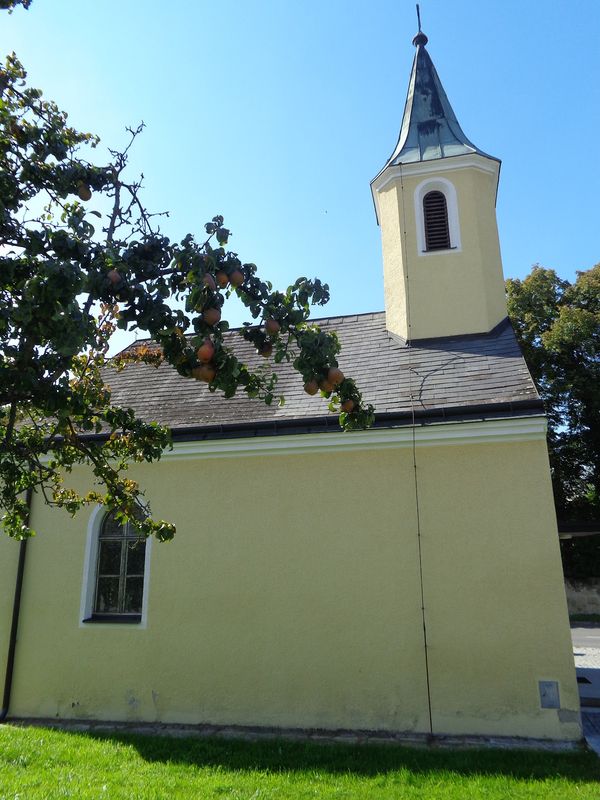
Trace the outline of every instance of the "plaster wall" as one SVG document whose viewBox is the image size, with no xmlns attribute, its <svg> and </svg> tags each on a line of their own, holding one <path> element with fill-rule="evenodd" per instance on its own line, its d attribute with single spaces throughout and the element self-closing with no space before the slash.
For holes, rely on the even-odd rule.
<svg viewBox="0 0 600 800">
<path fill-rule="evenodd" d="M 577 730 L 579 704 L 546 448 L 544 442 L 530 442 L 517 445 L 503 444 L 423 449 L 420 454 L 420 502 L 431 685 L 434 730 L 467 734 L 478 718 L 478 732 L 493 735 L 510 726 L 526 728 L 530 736 L 556 736 Z M 539 680 L 559 681 L 561 710 L 541 709 L 537 685 Z"/>
<path fill-rule="evenodd" d="M 415 339 L 487 332 L 506 317 L 506 303 L 495 209 L 496 175 L 471 166 L 440 170 L 430 174 L 411 174 L 395 178 L 378 191 L 384 271 L 384 285 L 387 328 L 406 339 Z M 418 249 L 414 194 L 419 184 L 426 178 L 443 178 L 451 182 L 456 190 L 461 244 L 460 249 L 423 253 Z"/>
<path fill-rule="evenodd" d="M 11 709 L 12 716 L 52 717 L 429 732 L 429 721 L 412 451 L 408 446 L 382 450 L 163 461 L 134 469 L 151 502 L 154 515 L 176 522 L 179 531 L 173 543 L 152 545 L 147 626 L 82 623 L 79 615 L 85 544 L 86 514 L 73 518 L 34 501 L 32 523 L 39 533 L 28 552 Z M 577 694 L 544 441 L 418 447 L 417 465 L 433 732 L 579 738 Z M 540 709 L 539 679 L 559 681 L 562 709 Z M 0 642 L 5 642 L 11 586 L 8 579 L 1 590 Z M 1 539 L 0 560 L 14 575 L 17 544 Z M 76 476 L 84 487 L 86 474 Z"/>
</svg>

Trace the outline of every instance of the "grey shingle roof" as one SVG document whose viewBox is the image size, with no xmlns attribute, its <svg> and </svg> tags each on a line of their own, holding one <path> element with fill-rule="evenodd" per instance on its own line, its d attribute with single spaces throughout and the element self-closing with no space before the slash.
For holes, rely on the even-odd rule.
<svg viewBox="0 0 600 800">
<path fill-rule="evenodd" d="M 411 346 L 385 329 L 385 314 L 381 312 L 316 320 L 324 330 L 336 330 L 342 345 L 340 364 L 346 375 L 356 380 L 365 400 L 375 406 L 377 425 L 404 424 L 412 419 L 412 396 L 416 418 L 421 419 L 508 416 L 518 413 L 541 413 L 542 405 L 519 349 L 510 323 L 506 320 L 488 334 L 460 336 L 414 341 Z M 279 366 L 278 392 L 285 395 L 286 405 L 268 407 L 259 401 L 248 399 L 243 392 L 231 399 L 225 399 L 221 392 L 209 393 L 206 384 L 179 376 L 168 364 L 157 368 L 149 365 L 132 365 L 119 372 L 109 370 L 106 379 L 117 405 L 133 407 L 143 419 L 170 426 L 175 434 L 212 437 L 236 430 L 238 435 L 251 435 L 266 431 L 338 429 L 337 417 L 328 412 L 327 401 L 319 396 L 310 397 L 303 390 L 301 377 L 287 363 Z M 256 364 L 265 362 L 234 330 L 227 335 L 239 358 Z"/>
</svg>

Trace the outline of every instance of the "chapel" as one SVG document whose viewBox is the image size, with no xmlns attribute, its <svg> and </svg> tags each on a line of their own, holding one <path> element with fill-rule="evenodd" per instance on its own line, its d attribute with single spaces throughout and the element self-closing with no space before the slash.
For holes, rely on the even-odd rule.
<svg viewBox="0 0 600 800">
<path fill-rule="evenodd" d="M 12 669 L 9 717 L 142 721 L 291 730 L 379 731 L 401 735 L 507 737 L 575 741 L 581 737 L 579 707 L 546 446 L 544 410 L 507 316 L 495 206 L 501 162 L 470 142 L 460 126 L 419 30 L 398 143 L 371 185 L 382 242 L 385 310 L 317 320 L 325 330 L 336 330 L 342 345 L 340 367 L 354 378 L 377 416 L 371 430 L 344 434 L 321 398 L 307 395 L 291 366 L 280 364 L 278 389 L 287 397 L 284 407 L 268 407 L 242 396 L 228 400 L 165 366 L 138 365 L 107 375 L 114 401 L 172 429 L 174 446 L 158 463 L 131 466 L 157 517 L 174 521 L 179 531 L 173 543 L 141 542 L 100 507 L 72 518 L 33 499 L 32 526 L 44 533 L 30 543 L 24 570 L 17 643 L 9 666 L 7 654 L 18 553 L 14 541 L 0 540 L 4 579 L 0 592 L 0 676 Z M 229 340 L 241 359 L 259 359 L 249 344 L 231 330 Z M 74 477 L 83 487 L 90 478 L 83 467 Z"/>
</svg>

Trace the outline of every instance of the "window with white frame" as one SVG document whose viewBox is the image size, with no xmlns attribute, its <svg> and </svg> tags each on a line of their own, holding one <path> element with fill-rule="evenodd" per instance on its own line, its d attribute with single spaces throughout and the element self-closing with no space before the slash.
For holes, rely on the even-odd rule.
<svg viewBox="0 0 600 800">
<path fill-rule="evenodd" d="M 457 198 L 454 185 L 445 178 L 438 177 L 428 179 L 420 183 L 415 190 L 415 213 L 417 228 L 417 244 L 419 255 L 460 250 L 461 248 Z"/>
<path fill-rule="evenodd" d="M 145 600 L 148 568 L 149 542 L 140 536 L 133 524 L 119 522 L 114 513 L 99 509 L 90 521 L 82 601 L 83 622 L 121 622 L 140 623 L 145 615 Z"/>
</svg>

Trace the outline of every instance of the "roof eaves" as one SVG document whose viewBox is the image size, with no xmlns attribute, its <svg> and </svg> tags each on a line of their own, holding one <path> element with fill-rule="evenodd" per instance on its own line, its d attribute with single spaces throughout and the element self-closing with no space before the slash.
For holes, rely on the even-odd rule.
<svg viewBox="0 0 600 800">
<path fill-rule="evenodd" d="M 543 403 L 537 398 L 518 401 L 459 406 L 445 408 L 421 409 L 399 412 L 385 412 L 376 414 L 373 429 L 383 429 L 409 426 L 413 424 L 424 425 L 436 423 L 453 422 L 482 421 L 523 416 L 540 416 L 544 414 Z M 189 426 L 172 429 L 173 441 L 191 441 L 209 439 L 235 438 L 300 434 L 315 434 L 340 430 L 337 418 L 329 415 L 300 419 L 278 420 L 250 423 L 237 423 L 214 426 Z"/>
<path fill-rule="evenodd" d="M 373 428 L 380 429 L 403 427 L 415 424 L 420 426 L 437 423 L 446 423 L 478 421 L 528 416 L 542 416 L 544 412 L 543 404 L 537 397 L 524 400 L 426 409 L 418 409 L 399 412 L 383 412 L 376 415 Z M 329 415 L 311 417 L 213 425 L 194 425 L 173 427 L 171 430 L 173 442 L 195 441 L 287 435 L 340 432 L 337 416 Z M 81 438 L 88 441 L 105 441 L 109 434 L 86 434 Z"/>
</svg>

